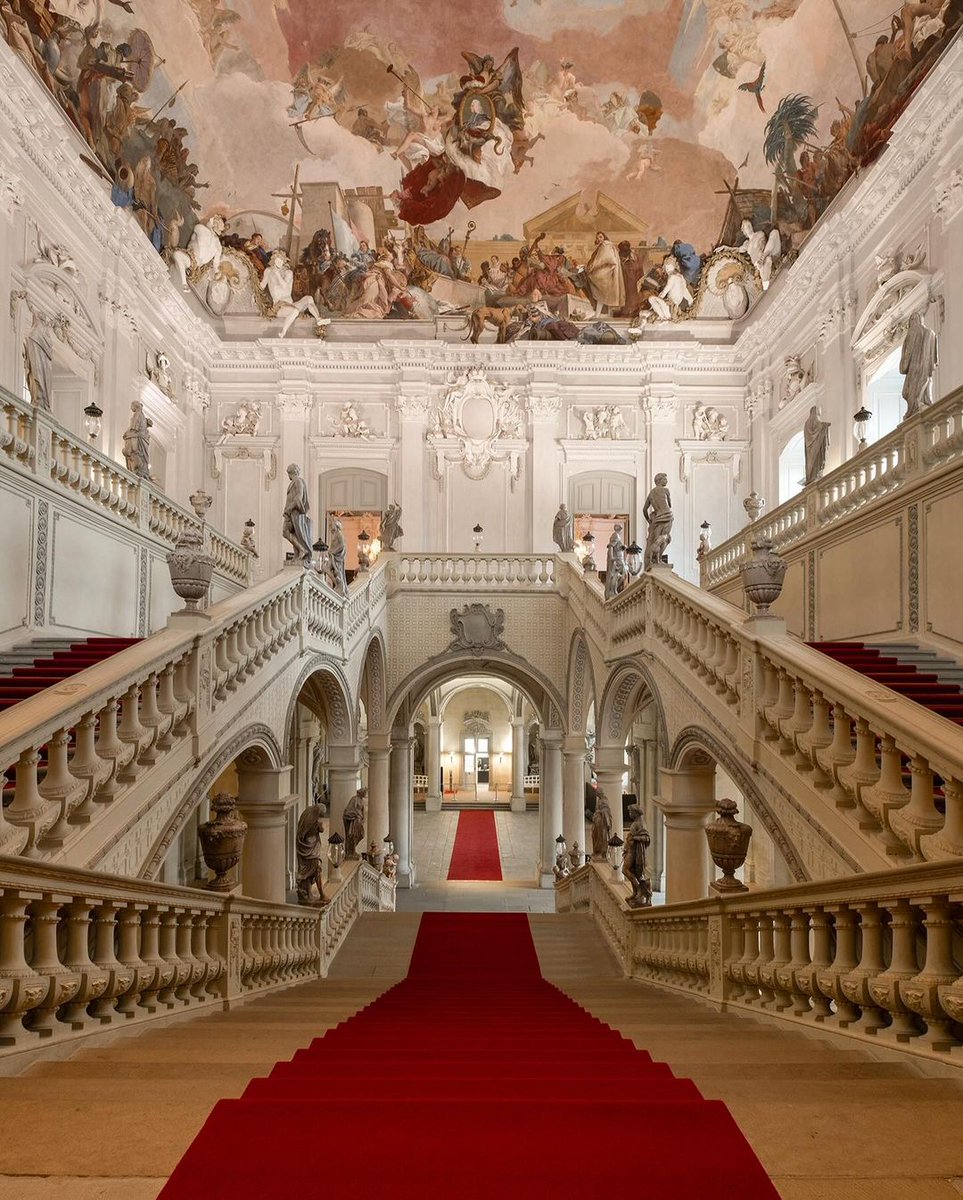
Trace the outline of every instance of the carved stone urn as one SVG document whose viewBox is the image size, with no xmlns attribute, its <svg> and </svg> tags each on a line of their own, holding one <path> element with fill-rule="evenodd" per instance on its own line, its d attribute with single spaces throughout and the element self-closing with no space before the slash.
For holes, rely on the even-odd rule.
<svg viewBox="0 0 963 1200">
<path fill-rule="evenodd" d="M 753 490 L 749 494 L 743 501 L 743 506 L 750 523 L 756 521 L 766 505 L 766 500 Z"/>
<path fill-rule="evenodd" d="M 207 597 L 214 565 L 214 557 L 203 551 L 203 532 L 186 527 L 180 534 L 173 550 L 168 553 L 167 560 L 173 589 L 177 596 L 185 602 L 184 612 L 196 612 L 200 610 L 200 602 Z"/>
<path fill-rule="evenodd" d="M 775 551 L 770 540 L 764 539 L 752 542 L 752 558 L 741 567 L 743 588 L 749 600 L 756 605 L 757 614 L 767 614 L 770 606 L 780 596 L 787 566 Z"/>
<path fill-rule="evenodd" d="M 219 891 L 230 891 L 234 884 L 233 871 L 240 859 L 248 825 L 237 815 L 237 799 L 227 793 L 218 793 L 211 801 L 212 819 L 200 825 L 198 832 L 205 864 L 216 874 L 207 884 L 208 889 Z"/>
<path fill-rule="evenodd" d="M 202 489 L 199 489 L 189 497 L 189 501 L 196 516 L 202 521 L 206 520 L 206 515 L 213 502 L 213 497 Z"/>
<path fill-rule="evenodd" d="M 748 824 L 736 819 L 738 807 L 734 800 L 723 798 L 716 805 L 717 818 L 706 826 L 705 832 L 712 860 L 723 873 L 722 878 L 711 882 L 710 889 L 718 893 L 727 894 L 749 891 L 746 885 L 735 879 L 734 874 L 745 862 L 753 830 Z"/>
</svg>

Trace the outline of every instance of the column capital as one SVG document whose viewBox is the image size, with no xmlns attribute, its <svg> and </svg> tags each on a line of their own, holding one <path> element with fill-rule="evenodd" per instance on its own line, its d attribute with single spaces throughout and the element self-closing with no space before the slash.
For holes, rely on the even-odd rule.
<svg viewBox="0 0 963 1200">
<path fill-rule="evenodd" d="M 328 746 L 328 752 L 329 769 L 358 769 L 360 761 L 359 749 L 357 745 L 349 745 L 345 746 Z"/>
<path fill-rule="evenodd" d="M 545 730 L 540 733 L 540 743 L 547 749 L 556 750 L 560 750 L 564 739 L 561 730 Z"/>
<path fill-rule="evenodd" d="M 367 747 L 369 758 L 375 754 L 385 754 L 390 753 L 391 747 L 391 739 L 389 734 L 369 734 L 367 740 Z"/>
<path fill-rule="evenodd" d="M 562 745 L 563 754 L 567 757 L 584 757 L 587 751 L 587 744 L 584 735 L 569 735 L 563 738 Z"/>
</svg>

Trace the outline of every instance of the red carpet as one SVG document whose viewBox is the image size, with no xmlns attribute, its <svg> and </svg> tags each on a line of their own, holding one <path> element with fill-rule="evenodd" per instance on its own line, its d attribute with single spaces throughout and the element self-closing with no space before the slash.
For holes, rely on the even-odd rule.
<svg viewBox="0 0 963 1200">
<path fill-rule="evenodd" d="M 476 811 L 463 811 L 459 814 L 456 835 L 448 875 L 448 880 L 502 880 L 502 875 L 494 812 L 490 810 Z"/>
<path fill-rule="evenodd" d="M 23 700 L 29 698 L 128 647 L 137 643 L 137 638 L 109 638 L 95 637 L 74 643 L 65 649 L 38 656 L 29 665 L 15 667 L 10 674 L 0 677 L 0 711 L 8 709 Z"/>
<path fill-rule="evenodd" d="M 923 670 L 911 663 L 901 663 L 896 656 L 883 654 L 879 649 L 865 646 L 863 642 L 811 642 L 810 646 L 829 656 L 837 662 L 854 670 L 959 725 L 963 725 L 963 692 L 952 684 L 942 683 L 937 675 Z"/>
<path fill-rule="evenodd" d="M 542 979 L 525 914 L 428 913 L 422 920 L 408 977 L 384 996 L 248 1086 L 242 1098 L 219 1102 L 161 1193 L 161 1200 L 286 1200 L 293 1197 L 365 1200 L 382 1192 L 398 1200 L 606 1200 L 623 1192 L 635 1200 L 780 1200 L 724 1104 L 702 1099 L 696 1088 L 591 1016 Z"/>
</svg>

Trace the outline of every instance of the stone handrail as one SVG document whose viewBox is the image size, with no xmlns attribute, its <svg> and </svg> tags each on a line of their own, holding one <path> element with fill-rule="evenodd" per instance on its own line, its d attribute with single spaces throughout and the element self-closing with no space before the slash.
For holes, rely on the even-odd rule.
<svg viewBox="0 0 963 1200">
<path fill-rule="evenodd" d="M 253 556 L 241 546 L 208 527 L 195 514 L 172 501 L 147 480 L 134 475 L 92 445 L 57 422 L 49 412 L 39 410 L 0 387 L 0 453 L 11 466 L 44 481 L 142 533 L 150 533 L 171 547 L 186 528 L 204 536 L 206 550 L 214 556 L 214 570 L 245 585 L 252 579 Z"/>
<path fill-rule="evenodd" d="M 0 713 L 0 775 L 13 778 L 13 801 L 0 811 L 0 851 L 48 858 L 61 856 L 91 822 L 102 817 L 132 790 L 141 776 L 189 743 L 249 677 L 262 670 L 293 638 L 346 662 L 366 633 L 384 600 L 384 571 L 379 567 L 354 582 L 347 598 L 336 595 L 316 573 L 290 569 L 209 609 L 201 616 L 174 614 L 165 630 Z"/>
<path fill-rule="evenodd" d="M 771 540 L 776 550 L 784 550 L 810 534 L 830 526 L 860 508 L 911 483 L 958 457 L 963 450 L 963 387 L 899 425 L 897 429 L 872 444 L 780 506 L 710 551 L 701 561 L 701 586 L 710 589 L 738 576 L 741 564 L 750 556 L 752 541 Z"/>
<path fill-rule="evenodd" d="M 868 839 L 878 852 L 908 862 L 963 856 L 963 733 L 957 725 L 817 652 L 787 633 L 777 618 L 752 618 L 726 601 L 684 581 L 666 569 L 650 570 L 612 601 L 601 600 L 593 580 L 579 587 L 580 573 L 572 566 L 565 580 L 569 601 L 584 627 L 604 629 L 609 639 L 600 641 L 608 657 L 654 653 L 678 679 L 697 691 L 753 759 L 766 752 L 804 783 L 812 801 L 836 810 L 862 842 Z"/>
<path fill-rule="evenodd" d="M 624 904 L 626 889 L 614 883 L 611 868 L 594 863 L 563 879 L 556 887 L 557 912 L 591 911 L 616 954 L 626 976 L 698 995 L 722 1007 L 740 1008 L 866 1040 L 874 1044 L 962 1065 L 963 971 L 953 951 L 963 893 L 963 877 L 956 863 L 930 864 L 661 907 L 631 910 Z"/>
<path fill-rule="evenodd" d="M 325 908 L 276 904 L 194 888 L 175 887 L 0 856 L 0 1060 L 94 1034 L 189 1010 L 230 1007 L 251 995 L 324 976 L 360 912 L 394 910 L 394 885 L 367 863 L 346 864 L 342 886 Z"/>
<path fill-rule="evenodd" d="M 555 590 L 555 555 L 483 554 L 404 554 L 390 554 L 388 574 L 390 594 L 400 590 L 434 590 L 440 586 L 450 590 L 462 589 L 468 591 L 490 590 L 547 591 Z"/>
</svg>

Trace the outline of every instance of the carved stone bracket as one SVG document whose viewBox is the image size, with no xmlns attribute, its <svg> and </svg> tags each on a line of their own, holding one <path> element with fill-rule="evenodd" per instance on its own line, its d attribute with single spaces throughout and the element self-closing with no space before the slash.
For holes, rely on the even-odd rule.
<svg viewBox="0 0 963 1200">
<path fill-rule="evenodd" d="M 441 404 L 434 412 L 427 435 L 433 478 L 442 481 L 445 461 L 460 464 L 467 477 L 476 480 L 484 479 L 494 463 L 508 463 L 512 489 L 519 478 L 522 459 L 529 445 L 524 435 L 525 418 L 516 393 L 509 385 L 492 383 L 481 367 L 472 367 L 451 381 Z"/>
<path fill-rule="evenodd" d="M 677 439 L 676 444 L 680 451 L 680 465 L 679 476 L 682 483 L 687 485 L 693 463 L 720 464 L 731 464 L 733 489 L 736 490 L 741 477 L 743 456 L 749 453 L 749 441 L 731 440 L 714 442 L 692 439 Z"/>
<path fill-rule="evenodd" d="M 278 468 L 277 452 L 280 438 L 267 436 L 233 435 L 223 435 L 215 440 L 208 438 L 206 442 L 211 454 L 211 475 L 221 485 L 225 460 L 249 460 L 262 463 L 263 467 L 265 491 L 269 489 L 270 485 L 277 476 Z"/>
<path fill-rule="evenodd" d="M 450 609 L 450 621 L 452 640 L 447 648 L 450 651 L 466 651 L 478 655 L 484 651 L 504 650 L 506 647 L 502 637 L 505 625 L 505 614 L 503 609 L 492 610 L 489 606 L 478 603 L 464 605 L 462 611 Z"/>
</svg>

